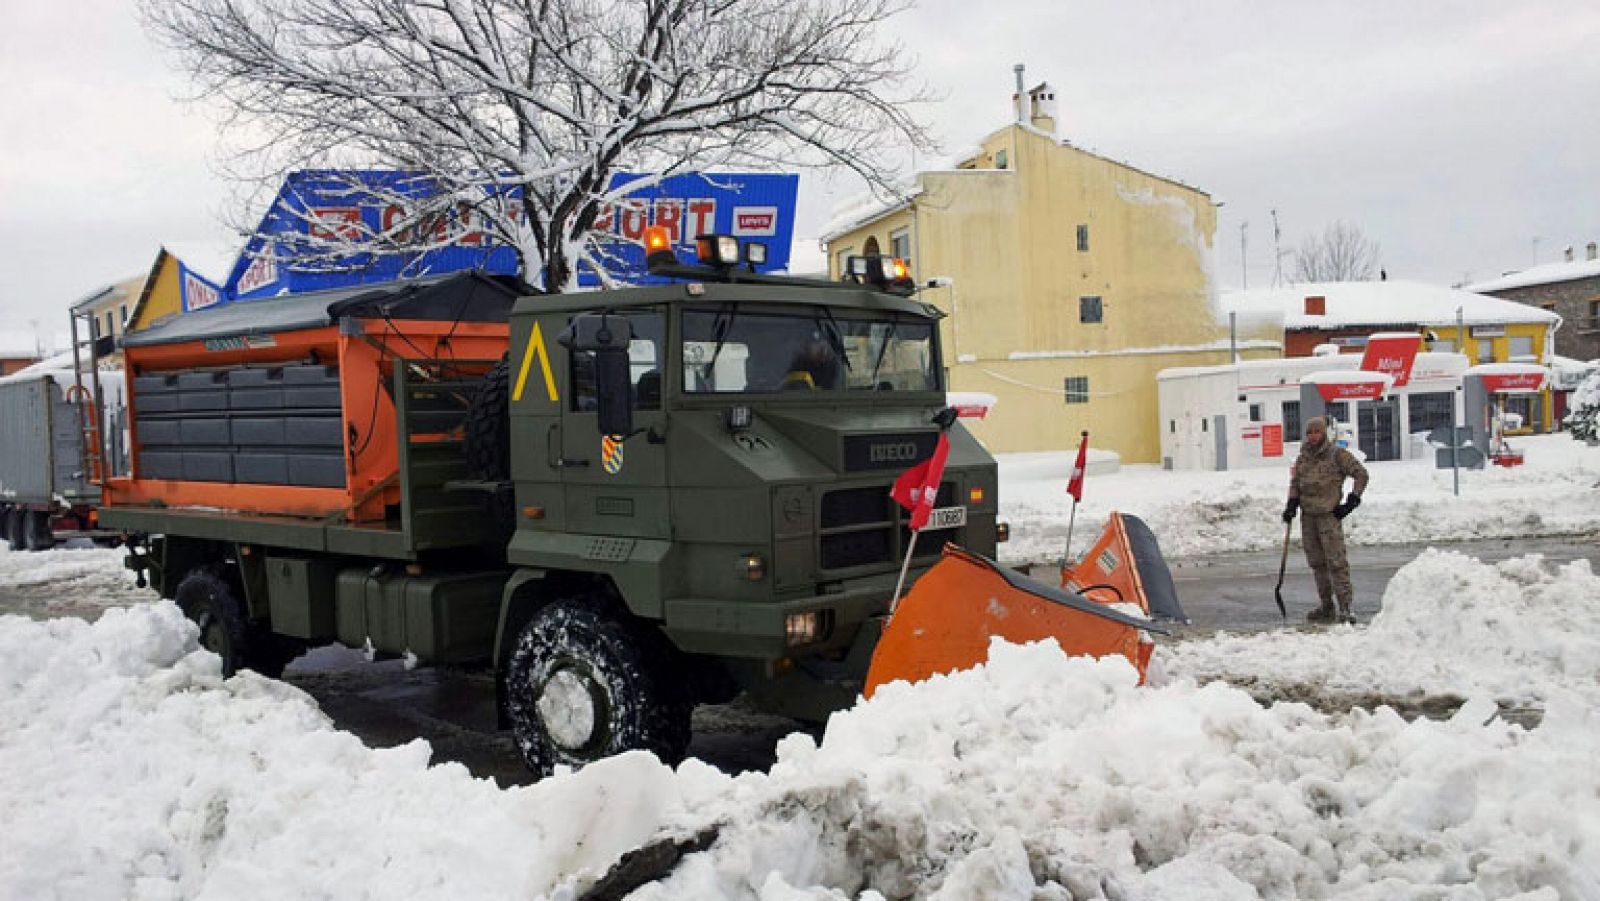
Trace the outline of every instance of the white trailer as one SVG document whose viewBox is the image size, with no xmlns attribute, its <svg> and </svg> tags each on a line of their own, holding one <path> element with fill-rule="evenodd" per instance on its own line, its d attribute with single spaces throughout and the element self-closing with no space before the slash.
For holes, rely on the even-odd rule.
<svg viewBox="0 0 1600 901">
<path fill-rule="evenodd" d="M 1225 366 L 1172 368 L 1157 373 L 1162 462 L 1167 469 L 1220 470 L 1282 465 L 1297 452 L 1303 429 L 1301 381 L 1319 372 L 1358 370 L 1363 357 L 1357 353 L 1240 362 Z M 1340 424 L 1337 439 L 1377 460 L 1432 458 L 1426 437 L 1435 428 L 1448 428 L 1452 406 L 1458 423 L 1464 421 L 1460 387 L 1468 362 L 1464 354 L 1418 352 L 1405 384 L 1392 387 L 1382 399 L 1371 401 L 1332 401 L 1326 408 Z"/>
</svg>

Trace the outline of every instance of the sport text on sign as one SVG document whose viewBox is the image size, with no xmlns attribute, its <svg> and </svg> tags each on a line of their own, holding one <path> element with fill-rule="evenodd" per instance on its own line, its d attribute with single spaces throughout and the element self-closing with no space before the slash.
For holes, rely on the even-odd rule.
<svg viewBox="0 0 1600 901">
<path fill-rule="evenodd" d="M 684 243 L 698 235 L 713 232 L 715 227 L 716 200 L 711 198 L 659 198 L 654 200 L 629 199 L 602 209 L 593 227 L 595 232 L 607 232 L 632 243 L 641 243 L 644 230 L 650 226 L 667 227 L 673 245 Z"/>
</svg>

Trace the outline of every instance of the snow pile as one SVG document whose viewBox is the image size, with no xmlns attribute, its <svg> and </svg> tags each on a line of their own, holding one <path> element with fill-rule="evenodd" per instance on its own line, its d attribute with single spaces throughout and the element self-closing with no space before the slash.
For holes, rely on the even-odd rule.
<svg viewBox="0 0 1600 901">
<path fill-rule="evenodd" d="M 34 615 L 97 615 L 105 608 L 152 600 L 156 596 L 152 590 L 136 588 L 136 575 L 122 565 L 126 552 L 120 549 L 62 547 L 42 552 L 11 551 L 0 541 L 0 599 L 8 612 L 26 611 Z"/>
<path fill-rule="evenodd" d="M 1395 544 L 1600 533 L 1600 453 L 1557 434 L 1512 439 L 1516 448 L 1525 452 L 1525 465 L 1513 468 L 1495 467 L 1460 471 L 1460 497 L 1454 495 L 1452 470 L 1435 468 L 1431 461 L 1367 462 L 1371 479 L 1361 507 L 1343 522 L 1348 543 L 1360 545 Z M 1089 548 L 1112 510 L 1135 514 L 1150 524 L 1167 556 L 1185 556 L 1280 547 L 1285 532 L 1280 516 L 1287 494 L 1289 458 L 1279 467 L 1224 472 L 1165 472 L 1153 466 L 1123 466 L 1117 473 L 1087 479 L 1072 534 L 1075 555 Z M 1072 500 L 1065 492 L 1075 451 L 1056 452 L 1057 465 L 1045 476 L 1040 454 L 1000 455 L 1000 518 L 1011 525 L 1012 540 L 999 548 L 1005 562 L 1056 562 L 1062 557 Z"/>
<path fill-rule="evenodd" d="M 0 616 L 0 830 L 0 897 L 97 899 L 530 898 L 552 891 L 566 879 L 603 871 L 623 852 L 645 840 L 664 815 L 680 809 L 676 784 L 654 758 L 642 753 L 615 758 L 563 779 L 504 791 L 453 763 L 429 768 L 430 746 L 420 741 L 394 749 L 370 750 L 349 734 L 335 731 L 313 702 L 295 688 L 248 673 L 223 682 L 216 656 L 197 649 L 194 628 L 170 602 L 109 610 L 93 625 L 70 617 L 42 622 Z"/>
<path fill-rule="evenodd" d="M 1573 438 L 1582 441 L 1589 441 L 1600 438 L 1600 369 L 1596 369 L 1587 376 L 1574 391 L 1569 401 L 1569 410 L 1563 421 L 1564 426 L 1569 430 Z"/>
<path fill-rule="evenodd" d="M 1489 568 L 1457 555 L 1430 552 L 1402 571 L 1371 627 L 1242 640 L 1226 637 L 1169 650 L 1159 684 L 1141 688 L 1126 661 L 1069 659 L 1053 644 L 993 646 L 988 665 L 915 685 L 895 684 L 831 720 L 820 745 L 803 733 L 784 739 L 773 771 L 730 778 L 693 759 L 674 772 L 643 753 L 624 756 L 526 788 L 501 790 L 452 764 L 430 767 L 424 742 L 377 752 L 338 732 L 298 690 L 247 673 L 225 682 L 176 609 L 166 602 L 107 612 L 99 622 L 0 620 L 0 896 L 23 898 L 573 898 L 627 848 L 716 826 L 716 842 L 631 898 L 778 900 L 991 899 L 1522 898 L 1600 898 L 1600 772 L 1589 764 L 1600 734 L 1596 692 L 1599 579 L 1582 563 L 1551 572 L 1534 557 Z M 1296 702 L 1265 706 L 1239 687 L 1194 679 L 1230 668 L 1291 679 L 1458 693 L 1470 698 L 1451 719 L 1407 721 L 1389 708 L 1328 715 Z M 1496 696 L 1543 699 L 1543 722 L 1531 729 L 1496 717 Z"/>
<path fill-rule="evenodd" d="M 1200 680 L 1223 679 L 1277 696 L 1382 697 L 1400 699 L 1444 695 L 1482 695 L 1508 705 L 1543 704 L 1554 695 L 1572 692 L 1592 705 L 1600 705 L 1600 578 L 1585 559 L 1555 569 L 1534 555 L 1490 565 L 1458 553 L 1428 549 L 1394 575 L 1369 626 L 1334 628 L 1303 633 L 1282 631 L 1243 636 L 1222 634 L 1205 641 L 1183 642 L 1161 649 L 1167 670 Z"/>
</svg>

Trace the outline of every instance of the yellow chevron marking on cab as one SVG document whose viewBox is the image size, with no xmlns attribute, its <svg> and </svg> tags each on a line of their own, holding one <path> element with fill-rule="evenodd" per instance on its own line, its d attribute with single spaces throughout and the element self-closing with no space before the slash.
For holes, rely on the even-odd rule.
<svg viewBox="0 0 1600 901">
<path fill-rule="evenodd" d="M 521 399 L 534 358 L 537 353 L 550 402 L 559 401 L 556 384 L 550 365 L 548 353 L 539 324 L 535 322 L 528 341 L 527 347 L 512 394 L 512 400 L 517 402 Z"/>
</svg>

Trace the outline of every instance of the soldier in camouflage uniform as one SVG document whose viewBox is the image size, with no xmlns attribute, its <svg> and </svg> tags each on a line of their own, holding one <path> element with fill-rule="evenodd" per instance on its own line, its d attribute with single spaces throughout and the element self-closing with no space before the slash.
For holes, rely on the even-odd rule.
<svg viewBox="0 0 1600 901">
<path fill-rule="evenodd" d="M 1368 473 L 1355 456 L 1329 438 L 1324 417 L 1313 417 L 1307 423 L 1299 456 L 1292 467 L 1288 501 L 1282 515 L 1285 525 L 1292 522 L 1297 510 L 1302 510 L 1302 540 L 1306 558 L 1315 578 L 1321 605 L 1306 617 L 1313 622 L 1354 621 L 1352 609 L 1353 594 L 1341 521 L 1359 505 L 1368 482 Z M 1340 498 L 1346 477 L 1354 480 L 1353 488 L 1341 503 Z M 1335 597 L 1338 603 L 1337 614 L 1334 605 Z"/>
</svg>

